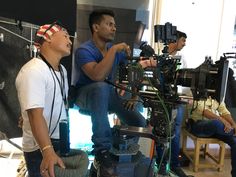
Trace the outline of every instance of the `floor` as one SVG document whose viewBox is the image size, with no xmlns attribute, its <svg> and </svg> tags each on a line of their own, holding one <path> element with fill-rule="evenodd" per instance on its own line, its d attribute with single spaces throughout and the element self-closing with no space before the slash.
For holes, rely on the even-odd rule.
<svg viewBox="0 0 236 177">
<path fill-rule="evenodd" d="M 217 170 L 213 169 L 199 169 L 199 171 L 197 172 L 193 172 L 191 164 L 189 167 L 185 167 L 183 168 L 186 173 L 186 174 L 191 175 L 193 175 L 195 177 L 231 177 L 231 172 L 230 174 L 231 168 L 231 161 L 228 157 L 226 160 L 225 158 L 224 168 L 222 172 L 218 172 Z"/>
<path fill-rule="evenodd" d="M 22 152 L 18 149 L 13 146 L 8 142 L 5 140 L 0 140 L 0 176 L 3 177 L 25 177 L 16 172 L 18 171 L 17 170 L 20 166 L 20 164 L 22 160 Z M 196 173 L 193 172 L 191 164 L 189 167 L 185 167 L 183 168 L 186 173 L 195 177 L 229 177 L 232 175 L 230 174 L 231 168 L 231 162 L 230 158 L 226 158 L 224 168 L 222 172 L 218 172 L 217 170 L 211 169 L 201 169 Z M 13 141 L 13 142 L 21 146 L 21 138 L 16 138 L 11 140 Z M 188 145 L 189 147 L 193 147 L 191 140 L 188 140 Z M 141 146 L 147 146 L 148 143 L 144 142 L 145 143 Z M 26 169 L 23 169 L 23 173 L 24 171 Z M 85 142 L 82 143 L 85 144 Z"/>
<path fill-rule="evenodd" d="M 187 167 L 185 167 L 183 168 L 187 175 L 192 175 L 195 177 L 231 177 L 231 165 L 230 152 L 230 148 L 227 144 L 226 146 L 226 150 L 224 164 L 224 170 L 223 168 L 222 172 L 219 172 L 215 169 L 199 169 L 198 172 L 193 172 L 193 168 L 191 164 Z M 211 154 L 212 154 L 216 157 L 218 155 L 219 151 L 219 145 L 215 144 L 210 144 L 209 147 Z M 189 137 L 187 140 L 187 147 L 190 148 L 194 148 L 193 142 Z M 205 160 L 212 160 L 208 158 L 204 159 L 201 156 L 200 159 L 200 163 Z"/>
<path fill-rule="evenodd" d="M 191 167 L 192 166 L 183 168 L 187 175 L 192 175 L 195 177 L 230 177 L 231 163 L 230 165 L 231 160 L 229 159 L 225 159 L 225 164 L 224 168 L 222 172 L 219 172 L 215 170 L 211 169 L 201 169 L 197 172 L 193 172 L 191 168 Z M 25 177 L 23 176 L 22 176 L 18 173 L 17 172 L 18 167 L 19 168 L 21 159 L 14 159 L 0 158 L 0 176 L 3 177 Z"/>
<path fill-rule="evenodd" d="M 194 173 L 191 169 L 191 167 L 185 167 L 184 170 L 188 175 L 192 175 L 195 177 L 230 177 L 230 169 L 231 171 L 230 159 L 226 159 L 224 168 L 222 172 L 219 172 L 215 170 L 211 169 L 201 169 L 197 172 Z M 11 159 L 11 160 L 3 158 L 0 158 L 0 176 L 7 177 L 20 177 L 20 176 L 17 172 L 17 168 L 18 168 L 20 164 L 20 160 L 18 159 Z"/>
<path fill-rule="evenodd" d="M 20 166 L 20 164 L 22 160 L 22 154 L 20 150 L 16 149 L 10 144 L 4 140 L 3 140 L 1 141 L 0 142 L 0 176 L 3 177 L 25 177 L 16 172 L 18 171 L 17 170 Z M 199 171 L 195 173 L 192 169 L 192 166 L 186 167 L 183 168 L 185 172 L 189 175 L 193 175 L 195 177 L 230 177 L 231 166 L 231 162 L 230 158 L 227 158 L 225 159 L 224 168 L 222 172 L 218 172 L 217 170 L 211 169 L 199 169 Z M 15 142 L 19 141 L 21 141 L 16 139 Z"/>
</svg>

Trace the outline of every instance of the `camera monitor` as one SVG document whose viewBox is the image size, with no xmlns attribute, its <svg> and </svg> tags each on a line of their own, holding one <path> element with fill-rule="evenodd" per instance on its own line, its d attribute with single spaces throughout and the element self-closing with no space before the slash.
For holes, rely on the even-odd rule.
<svg viewBox="0 0 236 177">
<path fill-rule="evenodd" d="M 155 42 L 161 42 L 167 45 L 168 44 L 171 42 L 175 42 L 176 40 L 176 36 L 177 28 L 176 26 L 172 26 L 172 24 L 168 22 L 166 23 L 164 24 L 166 25 L 155 25 L 154 28 L 154 34 Z"/>
</svg>

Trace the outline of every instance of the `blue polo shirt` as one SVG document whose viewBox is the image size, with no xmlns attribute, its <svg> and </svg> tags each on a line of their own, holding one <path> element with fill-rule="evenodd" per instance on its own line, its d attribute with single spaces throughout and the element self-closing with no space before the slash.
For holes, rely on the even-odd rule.
<svg viewBox="0 0 236 177">
<path fill-rule="evenodd" d="M 75 61 L 76 67 L 79 73 L 78 74 L 78 80 L 76 84 L 77 88 L 96 82 L 96 81 L 91 80 L 83 71 L 82 69 L 81 69 L 84 64 L 91 62 L 95 62 L 99 63 L 103 58 L 103 55 L 95 45 L 92 40 L 89 40 L 82 44 L 81 45 L 76 51 L 75 54 Z M 113 81 L 114 81 L 117 67 L 118 67 L 120 63 L 125 63 L 127 62 L 125 53 L 123 52 L 118 52 L 120 53 L 116 53 L 114 62 L 112 68 L 111 72 L 108 77 L 108 80 Z M 110 42 L 107 46 L 108 49 L 112 47 L 112 45 Z"/>
</svg>

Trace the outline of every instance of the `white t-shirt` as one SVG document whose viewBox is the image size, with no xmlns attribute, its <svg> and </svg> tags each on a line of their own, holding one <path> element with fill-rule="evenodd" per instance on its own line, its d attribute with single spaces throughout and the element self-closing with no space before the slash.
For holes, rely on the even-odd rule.
<svg viewBox="0 0 236 177">
<path fill-rule="evenodd" d="M 21 112 L 23 119 L 23 151 L 27 152 L 36 151 L 39 147 L 32 133 L 30 125 L 28 116 L 26 110 L 34 108 L 43 108 L 43 114 L 48 126 L 51 118 L 51 125 L 49 130 L 49 134 L 51 138 L 59 139 L 59 127 L 58 120 L 67 119 L 66 114 L 64 102 L 63 100 L 59 83 L 52 69 L 42 60 L 38 58 L 33 58 L 22 67 L 17 76 L 16 81 L 16 87 L 21 108 Z M 62 79 L 61 75 L 64 76 L 64 84 L 63 89 L 67 98 L 68 88 L 67 73 L 65 68 L 62 66 L 63 75 L 59 71 L 55 71 L 55 72 L 61 84 L 63 79 Z M 53 101 L 54 99 L 54 105 L 52 109 Z M 54 134 L 52 132 L 55 127 Z M 50 115 L 52 111 L 52 116 Z M 59 115 L 61 111 L 61 116 Z"/>
<path fill-rule="evenodd" d="M 175 57 L 180 58 L 180 62 L 181 64 L 179 68 L 180 69 L 184 69 L 188 68 L 187 65 L 186 59 L 183 54 L 180 53 L 182 52 L 177 52 L 175 56 L 174 55 L 174 59 Z M 190 87 L 183 87 L 185 86 L 178 85 L 178 93 L 181 95 L 192 96 L 192 93 Z"/>
</svg>

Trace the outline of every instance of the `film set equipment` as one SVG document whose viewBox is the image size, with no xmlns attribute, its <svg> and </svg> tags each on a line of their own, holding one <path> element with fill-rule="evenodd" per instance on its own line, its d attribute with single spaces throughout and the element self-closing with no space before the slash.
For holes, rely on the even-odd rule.
<svg viewBox="0 0 236 177">
<path fill-rule="evenodd" d="M 178 85 L 192 88 L 191 89 L 194 100 L 205 99 L 209 96 L 211 96 L 219 101 L 222 101 L 225 95 L 228 73 L 228 58 L 234 56 L 226 56 L 226 54 L 214 63 L 210 58 L 206 58 L 202 64 L 196 68 L 188 69 L 178 69 L 178 67 L 181 63 L 179 58 L 168 56 L 168 43 L 176 41 L 176 27 L 169 23 L 164 24 L 166 25 L 155 25 L 155 42 L 164 42 L 163 55 L 156 55 L 151 47 L 145 43 L 141 44 L 140 49 L 142 49 L 140 59 L 136 58 L 130 59 L 128 65 L 120 64 L 119 83 L 126 84 L 132 87 L 138 88 L 138 92 L 136 93 L 143 101 L 144 107 L 151 107 L 151 121 L 155 122 L 163 117 L 163 121 L 168 114 L 171 120 L 171 110 L 176 108 L 176 105 L 182 103 L 177 91 L 177 87 Z M 139 61 L 145 59 L 149 59 L 149 57 L 153 57 L 157 64 L 155 67 L 148 67 L 144 69 L 139 65 Z M 153 123 L 154 129 L 161 130 L 160 123 Z M 155 135 L 158 136 L 169 136 L 168 132 L 161 132 Z M 143 86 L 147 86 L 145 90 L 143 90 Z M 168 130 L 167 126 L 164 130 Z"/>
<path fill-rule="evenodd" d="M 142 59 L 152 57 L 157 61 L 157 66 L 153 67 L 149 67 L 143 70 L 137 61 L 130 60 L 132 61 L 126 65 L 120 65 L 119 79 L 120 83 L 127 83 L 132 87 L 138 88 L 138 94 L 143 101 L 144 107 L 149 107 L 151 110 L 151 114 L 150 123 L 154 128 L 154 132 L 158 137 L 163 138 L 171 137 L 173 134 L 173 130 L 172 111 L 176 109 L 176 107 L 180 100 L 177 95 L 177 85 L 174 85 L 176 68 L 180 64 L 178 60 L 173 58 L 169 57 L 168 52 L 168 43 L 176 41 L 176 27 L 169 23 L 164 24 L 166 25 L 155 25 L 155 42 L 164 42 L 165 48 L 164 46 L 163 54 L 159 56 L 155 54 L 155 50 L 145 43 L 140 46 Z M 143 86 L 147 86 L 153 88 L 150 90 L 146 89 L 145 91 L 140 90 Z"/>
<path fill-rule="evenodd" d="M 219 60 L 214 63 L 211 59 L 206 57 L 204 62 L 201 65 L 194 69 L 179 69 L 176 74 L 176 83 L 174 84 L 180 85 L 191 88 L 192 95 L 194 100 L 206 100 L 208 96 L 210 96 L 215 99 L 219 102 L 223 101 L 226 91 L 228 77 L 229 61 L 228 61 L 226 56 L 222 56 Z"/>
<path fill-rule="evenodd" d="M 228 73 L 228 57 L 224 55 L 220 60 L 213 63 L 212 58 L 207 58 L 199 67 L 192 69 L 177 69 L 180 64 L 180 58 L 178 58 L 169 56 L 168 51 L 168 44 L 176 41 L 176 37 L 177 28 L 170 23 L 166 23 L 165 25 L 157 25 L 154 27 L 155 35 L 155 42 L 160 42 L 164 44 L 164 48 L 161 55 L 157 55 L 152 47 L 146 43 L 142 43 L 140 46 L 141 51 L 140 56 L 129 59 L 129 63 L 120 65 L 119 74 L 119 83 L 121 84 L 126 84 L 131 87 L 136 87 L 138 91 L 135 94 L 141 98 L 144 107 L 150 108 L 150 125 L 153 127 L 151 132 L 148 128 L 141 128 L 126 126 L 116 127 L 120 135 L 134 135 L 154 139 L 156 144 L 164 146 L 168 153 L 171 140 L 174 136 L 174 124 L 178 105 L 183 103 L 180 98 L 177 92 L 177 86 L 179 85 L 192 88 L 191 89 L 194 100 L 205 99 L 209 96 L 215 97 L 218 101 L 222 101 L 225 95 Z M 157 65 L 154 67 L 148 67 L 143 70 L 138 61 L 148 59 L 151 57 L 156 61 Z M 115 86 L 126 90 L 132 93 L 130 90 L 116 84 Z"/>
<path fill-rule="evenodd" d="M 170 158 L 169 148 L 171 140 L 174 136 L 174 118 L 176 117 L 179 100 L 177 96 L 177 86 L 173 84 L 174 82 L 176 69 L 179 64 L 179 60 L 173 59 L 169 57 L 168 52 L 168 44 L 176 40 L 176 27 L 171 25 L 169 22 L 164 25 L 155 25 L 155 41 L 163 41 L 165 46 L 163 50 L 163 55 L 156 55 L 154 49 L 146 43 L 142 43 L 140 46 L 141 51 L 140 58 L 135 57 L 130 59 L 130 61 L 127 65 L 123 64 L 120 67 L 119 78 L 119 82 L 123 84 L 126 83 L 132 87 L 136 87 L 138 91 L 136 93 L 141 99 L 143 103 L 144 107 L 148 107 L 150 111 L 150 124 L 153 128 L 153 129 L 127 126 L 114 127 L 119 133 L 119 135 L 128 135 L 141 137 L 145 137 L 153 139 L 157 145 L 162 147 L 165 155 L 163 155 L 164 159 L 168 159 L 168 165 L 169 167 Z M 157 61 L 157 65 L 153 67 L 142 69 L 138 61 L 141 60 L 149 59 L 149 57 L 153 57 L 153 59 Z M 143 90 L 144 86 L 147 89 Z M 170 170 L 166 173 L 169 174 Z M 168 167 L 165 169 L 170 169 Z"/>
</svg>

